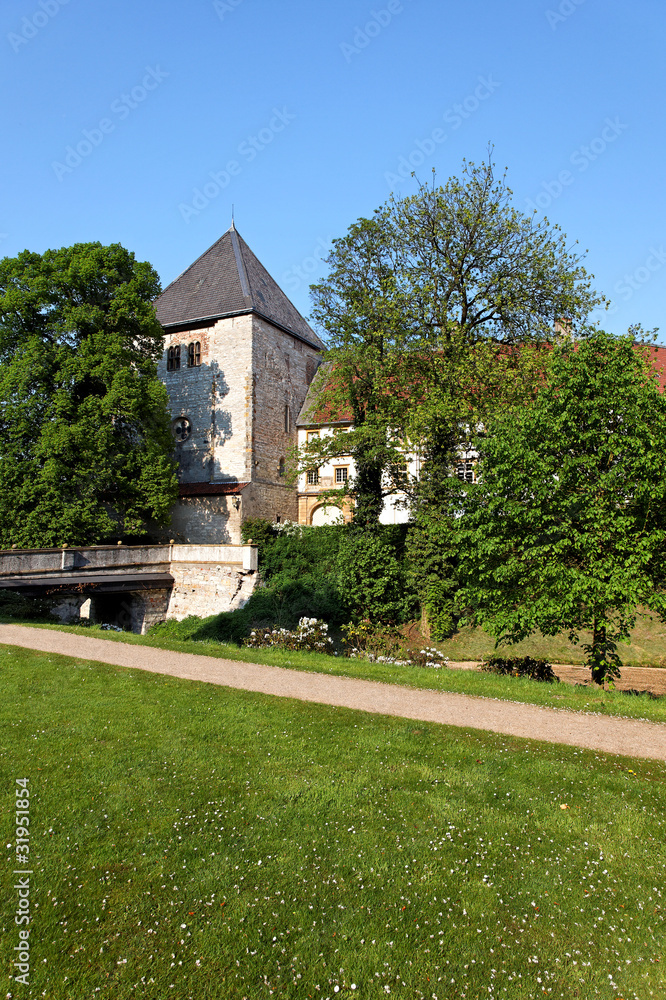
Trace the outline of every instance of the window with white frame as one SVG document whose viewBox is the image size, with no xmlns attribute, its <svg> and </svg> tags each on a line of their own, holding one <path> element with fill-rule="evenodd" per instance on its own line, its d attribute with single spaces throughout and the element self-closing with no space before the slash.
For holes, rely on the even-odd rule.
<svg viewBox="0 0 666 1000">
<path fill-rule="evenodd" d="M 336 484 L 345 484 L 348 480 L 348 467 L 335 467 L 335 480 Z"/>
<path fill-rule="evenodd" d="M 462 459 L 457 463 L 455 472 L 457 477 L 463 482 L 472 483 L 476 482 L 476 462 L 469 459 Z"/>
<path fill-rule="evenodd" d="M 307 485 L 311 486 L 315 486 L 319 484 L 319 469 L 313 469 L 307 471 Z"/>
</svg>

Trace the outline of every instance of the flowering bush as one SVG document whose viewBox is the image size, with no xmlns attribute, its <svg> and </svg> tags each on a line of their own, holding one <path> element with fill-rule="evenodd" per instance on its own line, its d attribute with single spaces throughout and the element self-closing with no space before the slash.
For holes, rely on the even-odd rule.
<svg viewBox="0 0 666 1000">
<path fill-rule="evenodd" d="M 302 524 L 286 519 L 286 520 L 273 524 L 273 530 L 279 535 L 283 535 L 301 538 L 303 535 L 303 530 L 304 526 Z"/>
<path fill-rule="evenodd" d="M 439 669 L 448 663 L 448 657 L 434 647 L 427 647 L 418 651 L 410 651 L 410 661 L 414 665 Z"/>
<path fill-rule="evenodd" d="M 309 651 L 329 654 L 333 654 L 333 647 L 332 640 L 327 635 L 328 625 L 319 619 L 302 617 L 296 629 L 290 630 L 283 628 L 255 628 L 244 642 L 245 647 L 261 648 L 274 647 L 283 649 Z"/>
<path fill-rule="evenodd" d="M 405 637 L 399 629 L 390 627 L 377 627 L 366 619 L 357 624 L 350 624 L 342 627 L 347 645 L 347 655 L 351 658 L 361 658 L 373 662 L 397 665 L 410 665 L 436 668 L 440 668 L 448 663 L 448 657 L 432 646 L 418 651 L 410 650 L 405 643 Z"/>
<path fill-rule="evenodd" d="M 349 655 L 353 656 L 364 655 L 375 660 L 381 657 L 393 659 L 397 656 L 404 656 L 404 637 L 400 631 L 394 627 L 388 626 L 376 626 L 368 618 L 356 623 L 352 623 L 342 626 L 342 631 L 345 637 Z"/>
</svg>

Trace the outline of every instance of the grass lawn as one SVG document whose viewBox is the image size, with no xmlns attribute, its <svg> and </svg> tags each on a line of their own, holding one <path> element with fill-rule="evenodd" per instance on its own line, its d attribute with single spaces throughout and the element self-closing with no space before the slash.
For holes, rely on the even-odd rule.
<svg viewBox="0 0 666 1000">
<path fill-rule="evenodd" d="M 666 765 L 279 699 L 9 647 L 0 647 L 5 866 L 2 899 L 2 959 L 9 975 L 17 943 L 13 812 L 17 779 L 27 778 L 30 792 L 31 966 L 29 987 L 9 982 L 6 996 L 72 1000 L 88 997 L 253 1000 L 260 998 L 504 998 L 569 997 L 643 1000 L 666 995 L 666 968 L 663 964 Z"/>
<path fill-rule="evenodd" d="M 23 622 L 34 627 L 44 627 L 99 638 L 184 652 L 335 675 L 356 677 L 414 687 L 462 693 L 572 710 L 643 719 L 666 723 L 666 698 L 655 699 L 647 694 L 635 695 L 617 691 L 604 691 L 600 688 L 540 683 L 523 678 L 505 677 L 468 671 L 397 666 L 316 654 L 243 648 L 211 642 L 183 641 L 102 630 L 98 627 L 39 625 L 33 622 Z M 9 623 L 9 618 L 0 620 Z"/>
<path fill-rule="evenodd" d="M 655 616 L 649 614 L 644 618 L 639 618 L 629 644 L 619 644 L 618 650 L 621 660 L 629 666 L 666 666 L 666 623 L 662 622 Z M 564 634 L 556 637 L 543 637 L 538 634 L 512 646 L 502 646 L 501 651 L 506 651 L 506 655 L 526 655 L 547 659 L 552 663 L 567 663 L 576 664 L 585 662 L 584 644 L 592 641 L 591 633 L 581 633 L 579 645 L 570 644 Z M 455 636 L 437 645 L 451 660 L 479 660 L 493 654 L 495 640 L 480 628 L 462 628 Z"/>
</svg>

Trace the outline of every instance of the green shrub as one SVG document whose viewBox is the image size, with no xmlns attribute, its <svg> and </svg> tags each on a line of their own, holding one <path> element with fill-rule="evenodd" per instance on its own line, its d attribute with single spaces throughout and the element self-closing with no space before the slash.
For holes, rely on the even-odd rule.
<svg viewBox="0 0 666 1000">
<path fill-rule="evenodd" d="M 410 526 L 406 542 L 407 566 L 408 579 L 413 589 L 417 591 L 425 626 L 424 630 L 433 640 L 440 641 L 449 637 L 455 632 L 460 615 L 456 607 L 455 599 L 458 588 L 455 548 L 452 536 L 452 525 L 445 519 L 426 519 L 422 513 Z"/>
<path fill-rule="evenodd" d="M 267 520 L 260 518 L 248 518 L 241 526 L 241 538 L 244 543 L 248 543 L 251 540 L 253 544 L 257 546 L 258 550 L 259 562 L 263 560 L 265 550 L 278 534 L 274 531 L 275 525 Z"/>
<path fill-rule="evenodd" d="M 543 659 L 535 659 L 528 656 L 523 657 L 490 657 L 482 666 L 482 671 L 506 675 L 528 677 L 535 680 L 547 682 L 559 682 L 559 678 L 555 674 L 550 663 Z"/>
<path fill-rule="evenodd" d="M 401 632 L 396 627 L 375 625 L 368 618 L 359 622 L 343 625 L 341 629 L 344 636 L 346 648 L 346 655 L 367 655 L 406 659 L 405 638 Z"/>
<path fill-rule="evenodd" d="M 53 601 L 33 597 L 29 597 L 17 591 L 7 590 L 3 588 L 0 592 L 0 615 L 21 619 L 33 620 L 44 619 L 49 619 Z"/>
<path fill-rule="evenodd" d="M 192 616 L 179 622 L 168 620 L 157 623 L 150 628 L 149 634 L 173 639 L 241 644 L 253 629 L 274 627 L 291 629 L 297 627 L 299 620 L 303 618 L 321 619 L 335 625 L 344 620 L 346 613 L 342 609 L 337 588 L 326 580 L 319 580 L 305 576 L 299 580 L 281 580 L 278 576 L 269 586 L 260 586 L 252 595 L 243 608 L 203 618 Z"/>
<path fill-rule="evenodd" d="M 451 594 L 450 581 L 438 581 L 429 585 L 423 607 L 431 638 L 437 641 L 444 640 L 452 635 L 456 627 L 456 620 L 454 616 L 454 604 Z"/>
<path fill-rule="evenodd" d="M 448 664 L 449 658 L 440 651 L 433 647 L 426 647 L 419 650 L 411 650 L 409 654 L 410 663 L 414 665 L 429 668 L 440 669 L 444 667 Z"/>
<path fill-rule="evenodd" d="M 241 533 L 244 540 L 251 539 L 258 546 L 259 568 L 264 580 L 269 583 L 276 574 L 283 579 L 297 579 L 303 575 L 320 578 L 334 578 L 336 560 L 344 526 L 325 526 L 317 527 L 287 524 L 275 524 L 263 519 L 248 519 L 242 526 Z"/>
<path fill-rule="evenodd" d="M 352 525 L 345 528 L 337 559 L 337 576 L 339 588 L 344 597 L 354 621 L 366 619 L 379 624 L 399 624 L 408 620 L 416 608 L 416 593 L 407 583 L 404 559 L 404 526 L 389 526 L 388 530 L 380 526 L 372 531 L 361 531 Z"/>
</svg>

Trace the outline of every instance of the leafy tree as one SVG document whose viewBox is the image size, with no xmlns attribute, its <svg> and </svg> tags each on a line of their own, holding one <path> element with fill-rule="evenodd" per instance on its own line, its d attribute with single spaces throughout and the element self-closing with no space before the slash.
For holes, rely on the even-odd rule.
<svg viewBox="0 0 666 1000">
<path fill-rule="evenodd" d="M 498 415 L 479 444 L 482 483 L 461 487 L 451 506 L 457 510 L 458 573 L 463 588 L 460 596 L 470 607 L 472 620 L 485 626 L 500 642 L 520 640 L 535 631 L 551 636 L 568 629 L 571 641 L 578 641 L 580 629 L 592 631 L 592 642 L 585 646 L 594 681 L 600 683 L 618 674 L 617 642 L 627 639 L 641 605 L 664 615 L 666 606 L 663 589 L 666 561 L 666 398 L 660 394 L 647 346 L 639 349 L 630 336 L 618 339 L 600 331 L 576 344 L 566 343 L 553 349 L 546 382 L 533 403 Z"/>
<path fill-rule="evenodd" d="M 559 228 L 514 209 L 505 177 L 497 178 L 490 158 L 481 164 L 464 163 L 461 178 L 452 177 L 444 186 L 422 185 L 414 196 L 389 200 L 368 219 L 359 219 L 334 246 L 328 258 L 329 276 L 312 287 L 313 315 L 330 343 L 326 356 L 331 365 L 322 373 L 313 405 L 314 416 L 352 420 L 353 430 L 342 429 L 311 444 L 301 463 L 303 468 L 349 453 L 356 463 L 356 476 L 346 487 L 355 504 L 356 521 L 367 526 L 377 522 L 385 494 L 406 485 L 415 495 L 417 484 L 405 483 L 400 461 L 405 449 L 419 452 L 425 460 L 449 467 L 457 446 L 496 404 L 529 396 L 542 369 L 537 352 L 515 351 L 513 344 L 541 344 L 552 339 L 555 323 L 566 316 L 567 329 L 575 334 L 599 298 L 591 289 L 590 279 L 581 264 L 582 256 L 569 247 Z"/>
<path fill-rule="evenodd" d="M 156 376 L 156 362 L 162 350 L 163 333 L 151 303 L 161 289 L 156 271 L 119 245 L 105 246 L 93 242 L 39 254 L 26 251 L 0 264 L 0 544 L 37 547 L 61 544 L 92 544 L 122 535 L 146 535 L 148 521 L 165 524 L 178 493 L 165 389 Z"/>
<path fill-rule="evenodd" d="M 405 568 L 404 553 L 404 533 L 399 526 L 380 526 L 370 531 L 361 529 L 358 525 L 352 524 L 345 527 L 338 555 L 338 577 L 339 587 L 350 610 L 352 621 L 367 619 L 375 624 L 401 624 L 409 619 L 414 609 L 415 595 L 408 585 Z"/>
<path fill-rule="evenodd" d="M 367 528 L 378 523 L 384 496 L 392 487 L 386 476 L 392 468 L 398 469 L 402 461 L 400 433 L 390 433 L 403 425 L 405 369 L 399 363 L 421 341 L 418 329 L 410 319 L 410 304 L 398 284 L 396 246 L 392 238 L 391 221 L 386 209 L 379 209 L 372 219 L 361 219 L 351 226 L 346 236 L 336 242 L 329 259 L 331 274 L 327 280 L 313 287 L 314 315 L 329 338 L 330 348 L 326 355 L 327 364 L 321 369 L 314 387 L 313 423 L 323 416 L 333 421 L 352 421 L 352 427 L 343 426 L 311 443 L 303 458 L 306 469 L 337 456 L 351 454 L 355 459 L 356 474 L 345 491 L 354 499 L 356 523 Z"/>
</svg>

